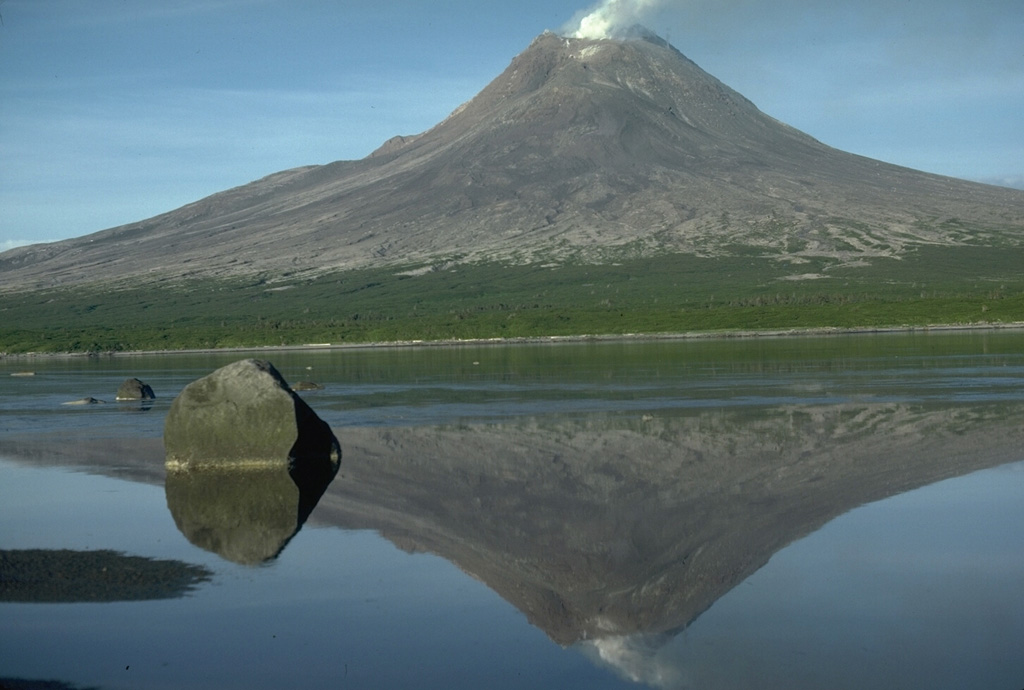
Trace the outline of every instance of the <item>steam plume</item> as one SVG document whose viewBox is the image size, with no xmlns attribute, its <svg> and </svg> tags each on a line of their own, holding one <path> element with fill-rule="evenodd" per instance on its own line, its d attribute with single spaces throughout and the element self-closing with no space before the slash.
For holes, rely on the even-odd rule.
<svg viewBox="0 0 1024 690">
<path fill-rule="evenodd" d="M 599 5 L 579 13 L 564 29 L 564 35 L 575 38 L 597 39 L 614 37 L 618 32 L 640 22 L 644 14 L 662 4 L 664 0 L 604 0 Z"/>
</svg>

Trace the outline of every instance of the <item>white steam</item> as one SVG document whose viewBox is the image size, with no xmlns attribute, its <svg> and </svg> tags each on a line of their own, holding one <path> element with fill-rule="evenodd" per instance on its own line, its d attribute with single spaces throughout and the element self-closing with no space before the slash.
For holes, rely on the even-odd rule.
<svg viewBox="0 0 1024 690">
<path fill-rule="evenodd" d="M 643 17 L 658 6 L 663 4 L 664 0 L 605 0 L 591 9 L 580 13 L 565 27 L 564 35 L 575 38 L 598 39 L 614 37 L 616 33 L 642 21 Z"/>
</svg>

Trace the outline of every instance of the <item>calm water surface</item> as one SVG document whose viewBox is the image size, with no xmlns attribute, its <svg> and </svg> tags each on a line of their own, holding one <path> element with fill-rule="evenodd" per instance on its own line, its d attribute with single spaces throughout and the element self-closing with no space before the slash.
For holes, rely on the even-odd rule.
<svg viewBox="0 0 1024 690">
<path fill-rule="evenodd" d="M 0 687 L 28 680 L 58 681 L 71 688 L 400 688 L 411 687 L 902 688 L 1024 688 L 1024 335 L 1016 331 L 723 341 L 573 344 L 265 353 L 291 384 L 308 379 L 325 388 L 300 394 L 335 430 L 345 452 L 341 470 L 308 519 L 273 558 L 247 565 L 226 544 L 248 526 L 207 525 L 213 543 L 179 527 L 182 514 L 207 514 L 276 490 L 272 479 L 243 478 L 247 499 L 225 490 L 176 494 L 165 474 L 160 440 L 166 411 L 184 385 L 244 355 L 218 354 L 0 361 L 0 664 Z M 159 396 L 147 407 L 112 400 L 126 377 L 142 378 Z M 107 404 L 64 406 L 89 395 Z"/>
</svg>

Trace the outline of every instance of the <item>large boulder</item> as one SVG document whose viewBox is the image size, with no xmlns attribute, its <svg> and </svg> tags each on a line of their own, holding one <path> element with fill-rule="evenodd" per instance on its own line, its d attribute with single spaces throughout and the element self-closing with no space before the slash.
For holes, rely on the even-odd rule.
<svg viewBox="0 0 1024 690">
<path fill-rule="evenodd" d="M 164 439 L 168 469 L 185 469 L 205 466 L 263 466 L 281 464 L 319 475 L 337 471 L 341 457 L 340 445 L 331 430 L 291 388 L 269 361 L 246 359 L 223 367 L 206 376 L 187 385 L 173 402 L 165 422 Z"/>
<path fill-rule="evenodd" d="M 147 384 L 136 378 L 128 378 L 119 387 L 116 394 L 116 400 L 120 401 L 131 400 L 152 400 L 156 397 L 152 388 Z"/>
</svg>

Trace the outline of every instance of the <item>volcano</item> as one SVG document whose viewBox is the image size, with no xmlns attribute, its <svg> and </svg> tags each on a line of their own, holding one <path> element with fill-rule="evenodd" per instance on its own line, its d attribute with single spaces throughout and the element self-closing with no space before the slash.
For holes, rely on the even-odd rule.
<svg viewBox="0 0 1024 690">
<path fill-rule="evenodd" d="M 740 251 L 796 262 L 824 256 L 855 262 L 898 255 L 920 245 L 1019 244 L 1024 236 L 1024 192 L 919 172 L 836 150 L 769 116 L 655 35 L 639 30 L 624 38 L 592 40 L 541 34 L 491 84 L 433 128 L 419 135 L 393 137 L 365 159 L 286 170 L 147 220 L 56 243 L 19 248 L 0 254 L 0 289 L 16 289 L 110 281 L 202 277 L 313 275 L 369 266 L 394 265 L 420 269 L 483 260 L 523 263 L 610 262 L 620 258 L 672 253 L 718 256 Z"/>
</svg>

